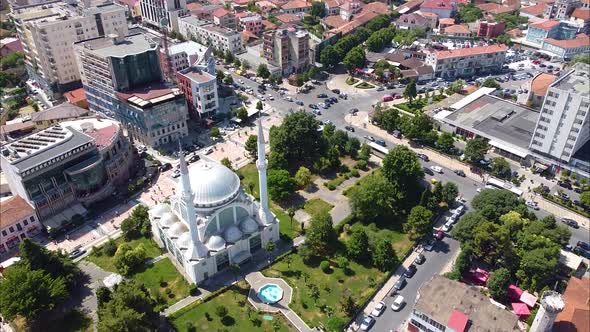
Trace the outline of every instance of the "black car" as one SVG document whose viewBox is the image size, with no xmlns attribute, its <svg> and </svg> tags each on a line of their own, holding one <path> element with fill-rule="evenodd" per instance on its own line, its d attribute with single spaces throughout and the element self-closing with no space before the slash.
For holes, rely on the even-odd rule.
<svg viewBox="0 0 590 332">
<path fill-rule="evenodd" d="M 164 172 L 172 168 L 172 165 L 169 163 L 165 163 L 160 166 L 160 171 L 163 172 Z"/>
<path fill-rule="evenodd" d="M 340 94 L 340 90 L 338 89 L 332 89 L 331 91 L 336 94 Z"/>
<path fill-rule="evenodd" d="M 423 169 L 424 173 L 425 173 L 431 176 L 434 176 L 434 172 L 429 168 L 427 167 L 423 167 Z"/>
<path fill-rule="evenodd" d="M 338 103 L 338 99 L 335 97 L 331 97 L 327 100 L 330 100 L 331 103 Z"/>
<path fill-rule="evenodd" d="M 418 153 L 417 156 L 419 158 L 426 162 L 430 161 L 429 160 L 429 157 L 428 156 L 424 154 Z"/>
<path fill-rule="evenodd" d="M 319 109 L 319 107 L 315 104 L 309 104 L 309 107 L 313 109 Z"/>
<path fill-rule="evenodd" d="M 566 181 L 558 181 L 558 185 L 564 188 L 570 189 L 571 191 L 572 187 L 572 186 L 570 182 Z"/>
<path fill-rule="evenodd" d="M 585 250 L 590 251 L 590 244 L 587 243 L 583 241 L 578 241 L 577 243 L 577 247 L 579 247 Z"/>
<path fill-rule="evenodd" d="M 417 267 L 413 264 L 411 264 L 406 270 L 403 275 L 403 276 L 407 278 L 411 278 L 416 272 L 417 271 Z"/>
<path fill-rule="evenodd" d="M 360 111 L 356 108 L 354 108 L 349 111 L 351 115 L 352 113 L 353 115 L 359 112 Z"/>
<path fill-rule="evenodd" d="M 321 93 L 317 95 L 317 98 L 326 98 L 328 97 L 327 94 L 323 93 Z"/>
<path fill-rule="evenodd" d="M 374 142 L 384 147 L 386 146 L 386 142 L 383 140 L 377 140 Z"/>
<path fill-rule="evenodd" d="M 459 176 L 464 177 L 466 176 L 463 170 L 454 170 L 454 173 Z"/>
<path fill-rule="evenodd" d="M 572 190 L 575 192 L 581 194 L 583 191 L 583 189 L 578 187 L 577 187 Z"/>
<path fill-rule="evenodd" d="M 573 228 L 579 228 L 579 226 L 578 222 L 572 219 L 566 218 L 562 218 L 561 221 L 565 224 Z"/>
<path fill-rule="evenodd" d="M 405 278 L 406 277 L 402 277 L 394 284 L 393 288 L 394 290 L 399 291 L 403 289 L 407 283 L 407 282 Z"/>
<path fill-rule="evenodd" d="M 573 250 L 574 253 L 576 254 L 584 257 L 590 259 L 590 251 L 583 249 L 582 247 L 576 246 Z"/>
<path fill-rule="evenodd" d="M 345 126 L 345 129 L 348 131 L 355 132 L 355 131 L 354 127 L 350 126 Z"/>
</svg>

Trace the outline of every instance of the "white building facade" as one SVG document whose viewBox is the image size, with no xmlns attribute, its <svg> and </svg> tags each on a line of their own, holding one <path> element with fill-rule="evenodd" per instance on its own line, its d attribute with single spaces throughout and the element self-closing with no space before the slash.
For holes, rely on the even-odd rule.
<svg viewBox="0 0 590 332">
<path fill-rule="evenodd" d="M 186 0 L 165 0 L 163 9 L 161 0 L 140 0 L 140 5 L 142 17 L 145 22 L 153 26 L 160 27 L 161 25 L 161 21 L 164 17 L 166 19 L 167 27 L 178 32 L 178 21 L 180 17 L 190 14 L 187 8 Z"/>
<path fill-rule="evenodd" d="M 160 204 L 149 210 L 154 238 L 159 245 L 169 251 L 174 258 L 173 262 L 193 284 L 199 284 L 231 265 L 244 263 L 257 251 L 266 247 L 267 243 L 279 241 L 279 221 L 269 210 L 266 183 L 266 169 L 267 163 L 264 150 L 264 138 L 260 121 L 258 125 L 258 156 L 257 167 L 259 171 L 260 191 L 260 203 L 242 190 L 238 176 L 228 168 L 215 162 L 197 162 L 189 170 L 181 153 L 180 162 L 181 174 L 178 185 L 178 195 L 172 198 L 170 204 Z"/>
<path fill-rule="evenodd" d="M 194 16 L 187 16 L 179 19 L 179 32 L 187 39 L 195 38 L 198 42 L 215 48 L 222 51 L 228 51 L 235 54 L 238 53 L 242 53 L 244 50 L 240 33 L 234 30 L 221 27 L 205 21 L 200 20 Z"/>
</svg>

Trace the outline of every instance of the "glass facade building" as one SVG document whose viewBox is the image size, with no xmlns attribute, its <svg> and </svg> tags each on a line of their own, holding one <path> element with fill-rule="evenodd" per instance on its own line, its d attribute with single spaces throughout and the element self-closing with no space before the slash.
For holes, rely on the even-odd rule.
<svg viewBox="0 0 590 332">
<path fill-rule="evenodd" d="M 157 49 L 136 54 L 128 55 L 120 58 L 116 57 L 110 57 L 112 72 L 114 75 L 114 87 L 116 91 L 124 91 L 139 87 L 150 83 L 162 81 L 159 58 Z"/>
</svg>

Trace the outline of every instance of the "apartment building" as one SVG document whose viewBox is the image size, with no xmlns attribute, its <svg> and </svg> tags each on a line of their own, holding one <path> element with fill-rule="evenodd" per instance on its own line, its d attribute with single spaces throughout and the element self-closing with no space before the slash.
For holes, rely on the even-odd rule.
<svg viewBox="0 0 590 332">
<path fill-rule="evenodd" d="M 258 14 L 253 14 L 255 15 L 249 15 L 241 17 L 239 17 L 239 24 L 242 31 L 247 31 L 255 35 L 258 35 L 263 31 L 262 16 Z"/>
<path fill-rule="evenodd" d="M 578 63 L 571 71 L 559 78 L 549 86 L 542 108 L 541 113 L 536 125 L 530 145 L 530 149 L 559 163 L 569 163 L 575 153 L 589 141 L 590 135 L 589 113 L 590 109 L 590 65 Z"/>
<path fill-rule="evenodd" d="M 532 43 L 538 46 L 542 46 L 545 39 L 549 38 L 559 40 L 567 40 L 576 38 L 577 29 L 573 26 L 569 26 L 567 23 L 556 20 L 545 20 L 535 23 L 528 24 L 529 26 L 526 38 L 526 42 Z"/>
<path fill-rule="evenodd" d="M 545 39 L 542 45 L 542 49 L 553 54 L 554 55 L 563 59 L 570 59 L 579 54 L 585 54 L 590 53 L 590 36 L 584 33 L 580 33 L 573 39 L 562 40 L 550 38 Z"/>
<path fill-rule="evenodd" d="M 237 30 L 237 19 L 235 15 L 227 10 L 223 8 L 217 8 L 212 14 L 214 24 L 223 28 L 229 28 L 227 29 Z"/>
<path fill-rule="evenodd" d="M 179 32 L 187 39 L 195 38 L 198 42 L 215 48 L 222 51 L 228 51 L 235 54 L 238 53 L 242 53 L 244 50 L 240 33 L 234 30 L 221 27 L 206 21 L 200 20 L 194 16 L 190 15 L 179 19 Z"/>
<path fill-rule="evenodd" d="M 432 66 L 436 77 L 447 78 L 464 77 L 473 76 L 500 70 L 503 65 L 508 47 L 502 44 L 496 45 L 467 48 L 439 51 L 432 51 L 427 55 L 426 64 Z"/>
<path fill-rule="evenodd" d="M 546 19 L 553 19 L 562 20 L 567 19 L 574 10 L 582 5 L 580 0 L 558 0 L 551 2 L 546 2 L 545 6 L 545 10 L 542 16 Z"/>
<path fill-rule="evenodd" d="M 300 30 L 293 28 L 271 31 L 263 33 L 263 57 L 272 65 L 280 68 L 284 76 L 294 73 L 299 73 L 307 69 L 310 65 L 309 46 L 309 33 L 304 30 Z"/>
<path fill-rule="evenodd" d="M 212 47 L 206 46 L 190 40 L 172 45 L 169 45 L 169 55 L 173 71 L 174 74 L 192 66 L 197 66 L 203 70 L 212 74 L 215 75 L 215 60 L 213 56 Z M 161 62 L 163 72 L 167 72 L 167 63 L 165 60 L 165 50 L 160 48 Z"/>
<path fill-rule="evenodd" d="M 125 184 L 133 167 L 132 146 L 119 124 L 111 120 L 91 117 L 61 123 L 15 141 L 3 146 L 0 155 L 1 165 L 12 193 L 21 197 L 35 208 L 39 217 L 47 227 L 58 228 L 75 214 L 82 214 L 86 211 L 80 204 L 89 205 L 112 195 L 117 185 Z"/>
<path fill-rule="evenodd" d="M 215 73 L 210 73 L 205 71 L 201 68 L 195 67 L 191 67 L 176 73 L 179 90 L 180 89 L 182 91 L 188 104 L 189 112 L 200 118 L 208 117 L 212 115 L 217 111 L 219 104 L 217 89 L 217 81 Z"/>
<path fill-rule="evenodd" d="M 420 12 L 427 12 L 436 14 L 440 18 L 452 18 L 457 8 L 457 1 L 451 0 L 425 0 L 420 6 Z"/>
<path fill-rule="evenodd" d="M 502 22 L 479 21 L 477 31 L 477 36 L 484 38 L 495 38 L 504 33 L 505 28 L 505 24 Z"/>
<path fill-rule="evenodd" d="M 183 97 L 178 89 L 172 89 L 163 85 L 159 47 L 157 43 L 146 35 L 137 33 L 127 36 L 114 36 L 85 40 L 75 44 L 76 53 L 90 110 L 112 117 L 120 121 L 134 138 L 149 146 L 156 147 L 173 141 L 187 135 L 187 108 Z"/>
<path fill-rule="evenodd" d="M 80 87 L 80 77 L 73 48 L 73 43 L 78 41 L 116 33 L 127 34 L 128 30 L 125 11 L 125 7 L 117 4 L 109 3 L 100 4 L 95 6 L 79 7 L 71 6 L 63 2 L 55 2 L 14 9 L 11 15 L 14 20 L 19 38 L 22 42 L 25 55 L 25 62 L 29 76 L 38 83 L 40 87 L 50 95 L 57 98 L 64 92 Z"/>
<path fill-rule="evenodd" d="M 3 215 L 0 219 L 0 257 L 8 252 L 17 248 L 21 241 L 27 238 L 30 238 L 38 234 L 42 229 L 42 225 L 40 224 L 34 209 L 29 203 L 19 196 L 15 196 L 6 200 L 0 202 L 0 215 Z"/>
<path fill-rule="evenodd" d="M 178 21 L 180 17 L 188 15 L 190 13 L 187 7 L 186 0 L 140 0 L 140 5 L 143 22 L 156 27 L 162 26 L 162 19 L 165 19 L 166 26 L 171 29 L 178 32 L 179 30 Z"/>
</svg>

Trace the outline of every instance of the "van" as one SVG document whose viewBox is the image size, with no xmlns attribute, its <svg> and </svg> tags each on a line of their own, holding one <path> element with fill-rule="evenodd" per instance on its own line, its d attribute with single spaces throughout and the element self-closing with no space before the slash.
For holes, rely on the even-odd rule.
<svg viewBox="0 0 590 332">
<path fill-rule="evenodd" d="M 393 100 L 394 99 L 393 96 L 389 95 L 385 95 L 382 97 L 382 101 L 384 102 L 388 102 Z"/>
</svg>

